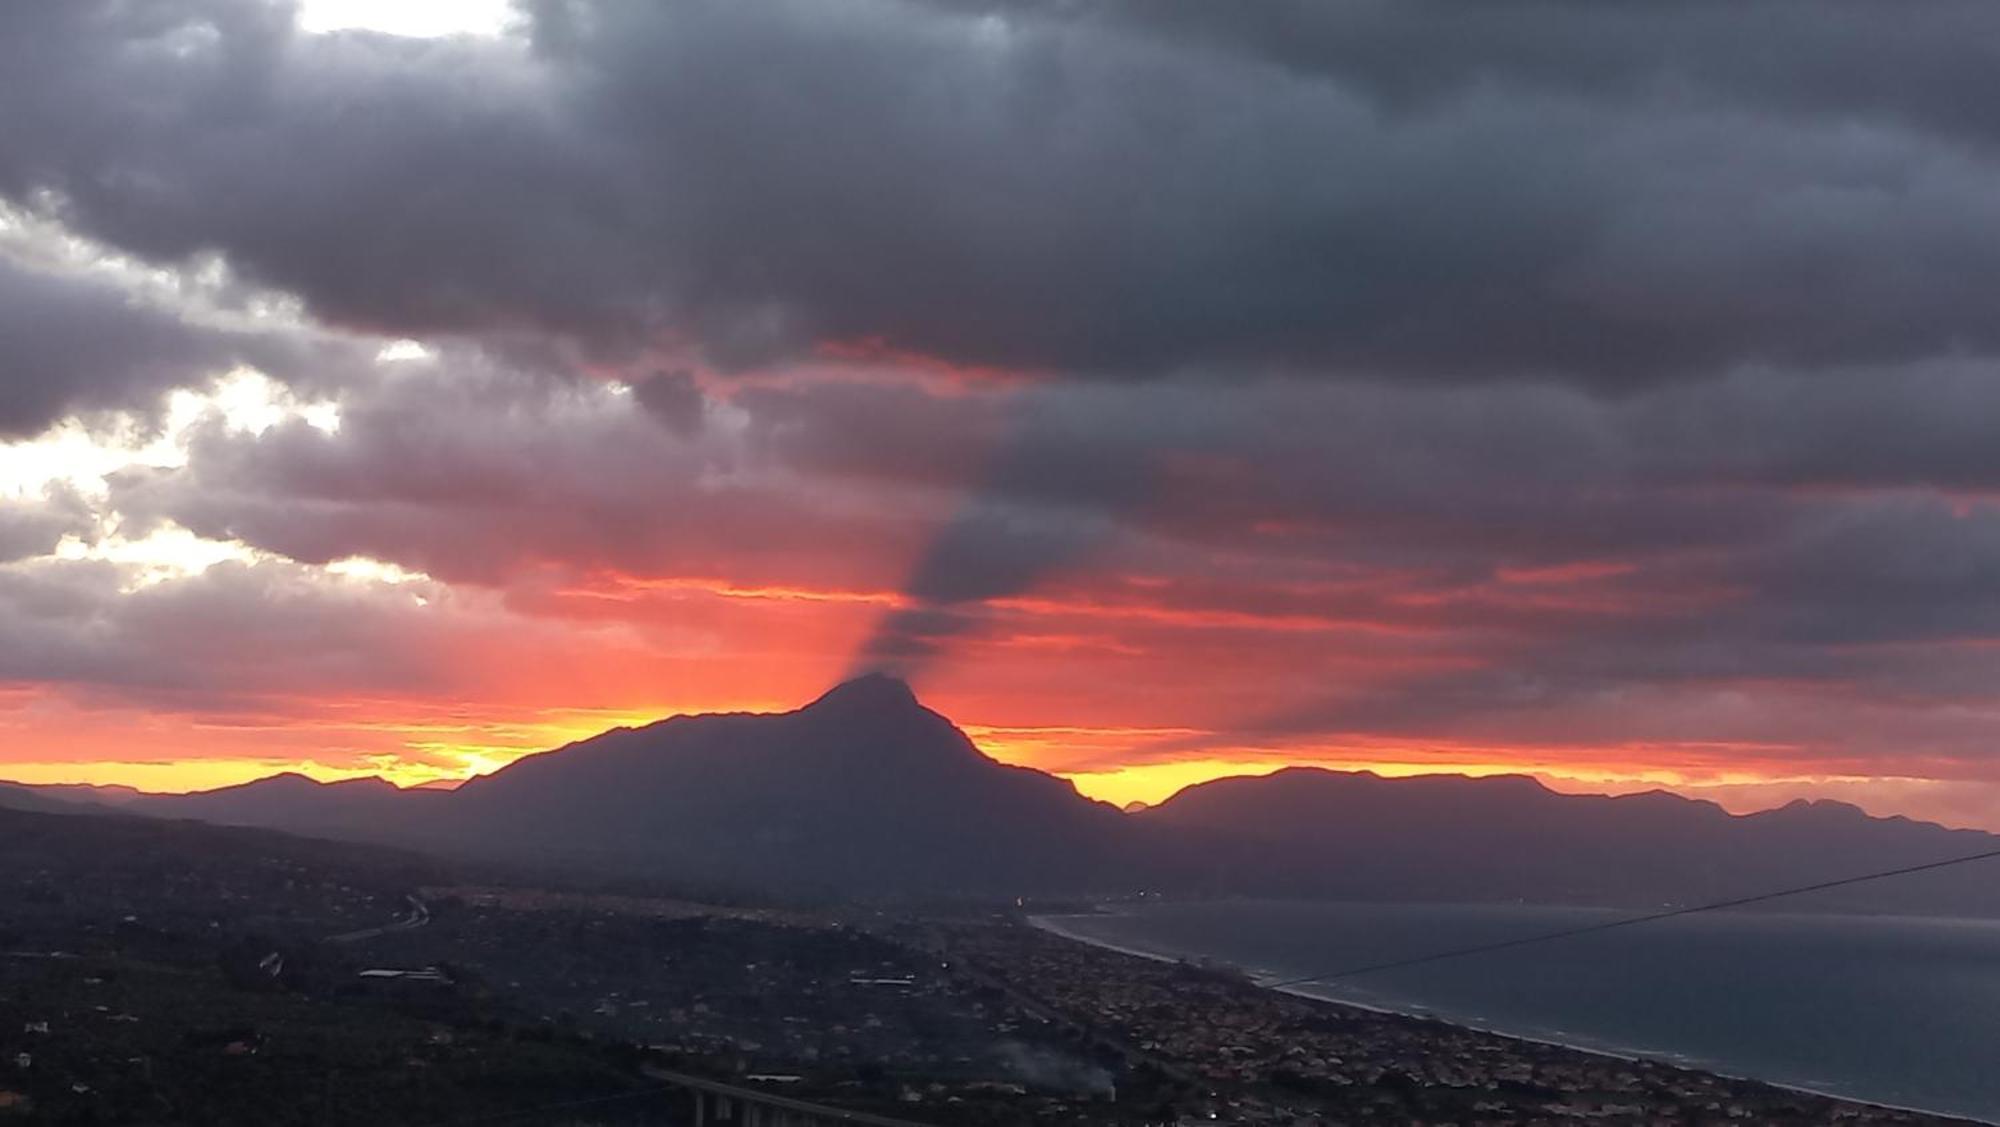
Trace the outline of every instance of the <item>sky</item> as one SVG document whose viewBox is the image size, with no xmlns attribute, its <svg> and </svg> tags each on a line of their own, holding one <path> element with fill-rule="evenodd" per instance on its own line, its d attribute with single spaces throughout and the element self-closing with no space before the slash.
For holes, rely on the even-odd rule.
<svg viewBox="0 0 2000 1127">
<path fill-rule="evenodd" d="M 1200 779 L 1303 762 L 1383 771 L 1529 772 L 1567 790 L 1673 789 L 1748 810 L 1808 796 L 2000 829 L 2000 306 L 2000 13 L 1985 3 L 1940 3 L 1919 22 L 1879 3 L 1651 5 L 1122 0 L 546 0 L 410 5 L 351 0 L 20 0 L 0 8 L 0 775 L 192 790 L 284 770 L 415 783 L 459 779 L 604 728 L 687 711 L 790 709 L 860 670 L 897 671 L 996 757 L 1061 773 L 1098 798 L 1153 801 Z"/>
</svg>

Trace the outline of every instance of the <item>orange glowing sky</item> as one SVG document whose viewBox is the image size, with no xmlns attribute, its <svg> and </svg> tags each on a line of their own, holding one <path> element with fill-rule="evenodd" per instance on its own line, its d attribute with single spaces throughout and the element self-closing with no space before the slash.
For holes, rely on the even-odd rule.
<svg viewBox="0 0 2000 1127">
<path fill-rule="evenodd" d="M 0 695 L 0 745 L 7 749 L 4 775 L 22 782 L 118 784 L 175 792 L 237 783 L 282 770 L 329 780 L 375 774 L 405 786 L 457 781 L 602 730 L 686 712 L 788 710 L 835 681 L 878 616 L 908 601 L 891 590 L 742 583 L 716 578 L 605 573 L 500 596 L 402 576 L 386 588 L 417 622 L 384 624 L 390 661 L 422 670 L 419 686 L 302 693 L 257 687 L 192 709 L 85 688 L 18 683 Z M 1436 646 L 1450 619 L 1428 626 L 1281 610 L 1250 612 L 1175 605 L 1162 584 L 1073 578 L 1047 591 L 992 601 L 993 623 L 918 676 L 919 692 L 998 760 L 1063 774 L 1086 795 L 1119 805 L 1157 802 L 1193 782 L 1302 764 L 1384 773 L 1531 773 L 1559 790 L 1614 793 L 1662 786 L 1747 811 L 1801 796 L 1834 796 L 1958 823 L 1982 823 L 1973 787 L 1873 773 L 1866 761 L 1800 760 L 1800 748 L 1756 743 L 1591 741 L 1497 742 L 1459 736 L 1234 732 L 1237 718 L 1283 711 L 1275 688 L 1295 684 L 1300 674 L 1340 683 L 1343 696 L 1479 663 Z M 1585 566 L 1499 582 L 1532 586 L 1535 600 L 1592 600 L 1591 585 L 1618 569 Z M 174 577 L 122 597 L 140 599 L 226 572 L 293 566 L 262 559 Z M 289 649 L 297 638 L 263 640 Z M 228 659 L 255 664 L 254 651 Z"/>
</svg>

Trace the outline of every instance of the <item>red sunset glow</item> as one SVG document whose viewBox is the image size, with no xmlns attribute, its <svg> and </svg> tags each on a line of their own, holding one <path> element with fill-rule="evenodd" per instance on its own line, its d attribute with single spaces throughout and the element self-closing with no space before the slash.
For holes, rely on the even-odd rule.
<svg viewBox="0 0 2000 1127">
<path fill-rule="evenodd" d="M 1225 573 L 1185 577 L 1112 572 L 1082 562 L 1020 594 L 983 602 L 977 628 L 958 635 L 916 677 L 925 701 L 959 722 L 990 756 L 1068 776 L 1083 793 L 1112 803 L 1155 802 L 1196 781 L 1302 763 L 1396 775 L 1433 772 L 1533 774 L 1559 790 L 1620 792 L 1661 786 L 1749 810 L 1801 795 L 1834 794 L 1881 809 L 1975 822 L 1961 790 L 1920 776 L 1890 775 L 1861 748 L 1786 739 L 1748 715 L 1728 732 L 1704 732 L 1681 711 L 1733 700 L 1811 710 L 1815 687 L 1749 680 L 1502 718 L 1400 721 L 1332 731 L 1342 707 L 1491 668 L 1460 614 L 1568 622 L 1685 613 L 1728 598 L 1724 591 L 1639 597 L 1627 589 L 1638 567 L 1588 561 L 1500 574 L 1446 590 L 1394 570 L 1283 584 L 1235 585 Z M 405 786 L 456 781 L 604 729 L 688 712 L 788 710 L 831 683 L 880 616 L 912 601 L 891 588 L 809 584 L 806 566 L 783 569 L 785 579 L 570 569 L 538 557 L 499 587 L 425 580 L 349 593 L 377 617 L 338 660 L 287 669 L 293 636 L 279 630 L 210 652 L 181 638 L 163 640 L 182 660 L 215 662 L 218 683 L 191 701 L 172 691 L 113 693 L 29 682 L 10 688 L 1 717 L 11 776 L 25 782 L 120 783 L 158 791 L 206 789 L 289 769 L 327 780 L 376 774 Z M 128 596 L 165 599 L 173 585 L 246 581 L 277 563 L 230 564 Z M 829 570 L 858 573 L 894 565 L 828 560 Z"/>
</svg>

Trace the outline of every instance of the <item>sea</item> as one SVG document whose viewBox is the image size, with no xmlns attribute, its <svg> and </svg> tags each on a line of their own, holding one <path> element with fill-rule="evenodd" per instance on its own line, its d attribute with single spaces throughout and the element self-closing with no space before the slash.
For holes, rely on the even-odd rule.
<svg viewBox="0 0 2000 1127">
<path fill-rule="evenodd" d="M 1301 993 L 1597 1051 L 1647 1058 L 1849 1098 L 2000 1123 L 2000 921 L 1735 911 L 1687 916 L 1634 927 L 1294 987 Z M 1610 921 L 1622 914 L 1603 909 L 1510 905 L 1300 903 L 1237 901 L 1150 904 L 1103 913 L 1042 918 L 1042 925 L 1083 940 L 1157 958 L 1204 958 L 1233 965 L 1267 983 Z"/>
</svg>

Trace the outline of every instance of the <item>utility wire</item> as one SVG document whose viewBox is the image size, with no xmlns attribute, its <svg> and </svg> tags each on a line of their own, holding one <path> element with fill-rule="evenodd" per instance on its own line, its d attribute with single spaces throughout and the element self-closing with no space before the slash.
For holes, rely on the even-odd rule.
<svg viewBox="0 0 2000 1127">
<path fill-rule="evenodd" d="M 1337 980 L 1630 927 L 1707 912 L 1750 905 L 1803 894 L 1928 871 L 1999 857 L 2000 848 L 1969 855 L 1821 882 L 1813 884 L 1525 936 L 1429 953 L 1422 955 L 1263 983 L 1266 988 L 1278 988 Z"/>
</svg>

